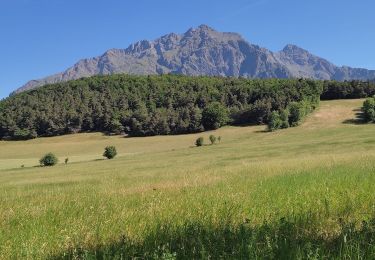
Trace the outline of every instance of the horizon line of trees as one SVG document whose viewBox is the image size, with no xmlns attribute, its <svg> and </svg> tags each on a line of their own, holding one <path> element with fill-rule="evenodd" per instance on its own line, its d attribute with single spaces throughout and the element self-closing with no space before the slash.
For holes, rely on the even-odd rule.
<svg viewBox="0 0 375 260">
<path fill-rule="evenodd" d="M 344 82 L 336 81 L 323 81 L 323 91 L 321 95 L 321 100 L 345 99 L 353 99 L 371 97 L 375 95 L 375 80 L 367 81 L 351 80 L 353 81 L 342 81 Z"/>
<path fill-rule="evenodd" d="M 305 79 L 255 79 L 208 77 L 204 76 L 196 77 L 178 75 L 140 76 L 117 74 L 118 75 L 97 76 L 49 85 L 15 95 L 0 101 L 0 139 L 24 140 L 44 136 L 52 136 L 82 132 L 100 131 L 109 134 L 127 134 L 131 136 L 145 136 L 192 133 L 215 129 L 227 124 L 235 125 L 250 124 L 268 124 L 272 114 L 283 118 L 283 126 L 286 126 L 286 113 L 288 112 L 288 125 L 294 126 L 317 106 L 320 99 L 347 98 L 363 97 L 375 94 L 375 83 L 357 81 L 349 82 L 321 81 Z"/>
</svg>

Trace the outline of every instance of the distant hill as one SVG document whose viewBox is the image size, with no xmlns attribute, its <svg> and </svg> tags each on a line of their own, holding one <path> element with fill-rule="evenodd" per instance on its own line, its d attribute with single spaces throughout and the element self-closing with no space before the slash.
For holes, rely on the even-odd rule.
<svg viewBox="0 0 375 260">
<path fill-rule="evenodd" d="M 197 28 L 189 30 L 182 35 L 171 33 L 153 41 L 144 40 L 133 44 L 125 49 L 113 49 L 109 50 L 99 57 L 84 59 L 65 71 L 42 79 L 30 81 L 16 91 L 16 93 L 35 88 L 46 84 L 62 82 L 95 75 L 102 75 L 122 73 L 142 75 L 163 74 L 167 73 L 190 75 L 225 76 L 253 78 L 306 78 L 328 80 L 366 80 L 375 78 L 375 71 L 371 70 L 347 67 L 339 67 L 324 59 L 316 56 L 295 45 L 288 45 L 282 50 L 277 53 L 250 43 L 236 33 L 218 32 L 206 25 L 202 25 Z"/>
</svg>

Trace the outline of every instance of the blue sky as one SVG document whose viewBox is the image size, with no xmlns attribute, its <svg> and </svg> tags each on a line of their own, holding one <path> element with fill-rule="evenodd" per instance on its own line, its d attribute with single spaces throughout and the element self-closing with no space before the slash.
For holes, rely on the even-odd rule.
<svg viewBox="0 0 375 260">
<path fill-rule="evenodd" d="M 296 44 L 339 65 L 345 65 L 375 69 L 375 19 L 374 15 L 375 1 L 371 0 L 316 0 L 312 1 L 294 0 L 193 0 L 186 1 L 170 0 L 138 0 L 134 1 L 104 0 L 0 0 L 0 98 L 7 96 L 10 92 L 28 81 L 62 71 L 80 59 L 99 55 L 109 48 L 126 48 L 130 43 L 143 39 L 151 40 L 171 32 L 183 33 L 191 27 L 206 24 L 220 31 L 231 31 L 240 33 L 250 42 L 266 47 L 274 51 L 281 49 L 288 43 Z"/>
</svg>

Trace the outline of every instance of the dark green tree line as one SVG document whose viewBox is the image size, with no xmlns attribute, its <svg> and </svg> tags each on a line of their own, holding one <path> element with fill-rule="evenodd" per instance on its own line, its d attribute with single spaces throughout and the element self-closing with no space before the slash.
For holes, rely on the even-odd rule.
<svg viewBox="0 0 375 260">
<path fill-rule="evenodd" d="M 0 139 L 29 139 L 41 136 L 51 136 L 82 132 L 99 131 L 111 134 L 119 134 L 124 133 L 134 136 L 143 136 L 192 133 L 220 127 L 226 124 L 260 124 L 267 123 L 273 110 L 281 112 L 287 108 L 290 103 L 306 101 L 312 104 L 317 104 L 323 88 L 323 82 L 301 79 L 270 79 L 258 80 L 212 77 L 192 77 L 176 75 L 146 76 L 111 75 L 109 76 L 98 76 L 50 85 L 12 96 L 0 102 Z"/>
<path fill-rule="evenodd" d="M 347 81 L 343 82 L 335 81 L 323 81 L 323 91 L 321 95 L 322 100 L 345 99 L 353 99 L 360 98 L 371 97 L 375 95 L 375 81 L 360 81 L 354 80 L 352 81 Z"/>
</svg>

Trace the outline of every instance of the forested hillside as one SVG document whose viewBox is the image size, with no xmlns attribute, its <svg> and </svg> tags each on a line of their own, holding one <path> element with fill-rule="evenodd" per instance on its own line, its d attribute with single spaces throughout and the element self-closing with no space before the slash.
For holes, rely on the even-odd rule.
<svg viewBox="0 0 375 260">
<path fill-rule="evenodd" d="M 215 77 L 192 77 L 176 75 L 148 76 L 110 75 L 112 76 L 98 76 L 50 85 L 34 90 L 12 96 L 0 102 L 0 138 L 18 140 L 35 138 L 39 136 L 51 136 L 82 132 L 99 131 L 111 134 L 125 133 L 134 136 L 142 136 L 193 133 L 217 128 L 227 124 L 260 124 L 267 123 L 272 119 L 276 121 L 275 129 L 298 125 L 299 121 L 316 107 L 320 98 L 324 100 L 331 99 L 361 98 L 375 95 L 375 83 L 356 81 L 347 82 L 327 81 L 318 81 L 302 79 L 270 79 L 256 80 Z"/>
<path fill-rule="evenodd" d="M 292 102 L 304 102 L 313 108 L 317 105 L 323 86 L 322 82 L 310 80 L 275 79 L 257 80 L 211 77 L 191 77 L 175 75 L 149 76 L 110 75 L 112 76 L 99 76 L 46 86 L 42 88 L 12 96 L 2 101 L 0 107 L 0 139 L 28 139 L 40 136 L 52 136 L 79 132 L 100 131 L 108 133 L 126 133 L 132 136 L 141 136 L 192 133 L 219 127 L 226 123 L 233 124 L 255 124 L 266 123 L 272 111 L 280 111 L 284 109 Z"/>
</svg>

